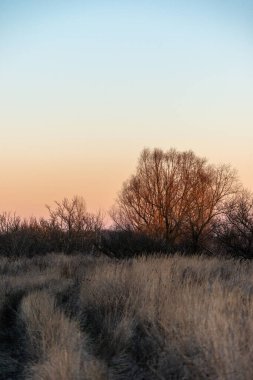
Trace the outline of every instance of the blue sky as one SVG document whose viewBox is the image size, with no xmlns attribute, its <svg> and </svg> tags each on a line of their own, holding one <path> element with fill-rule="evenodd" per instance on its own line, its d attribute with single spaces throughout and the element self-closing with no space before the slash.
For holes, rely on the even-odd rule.
<svg viewBox="0 0 253 380">
<path fill-rule="evenodd" d="M 14 1 L 0 0 L 0 114 L 1 142 L 0 159 L 7 164 L 0 174 L 8 179 L 2 193 L 0 208 L 13 206 L 21 212 L 40 212 L 44 204 L 55 198 L 78 193 L 84 196 L 92 207 L 108 208 L 123 181 L 134 169 L 140 151 L 144 146 L 165 148 L 191 149 L 215 163 L 226 162 L 237 168 L 244 184 L 253 190 L 252 168 L 253 116 L 252 112 L 253 84 L 253 2 L 247 1 L 44 1 Z"/>
</svg>

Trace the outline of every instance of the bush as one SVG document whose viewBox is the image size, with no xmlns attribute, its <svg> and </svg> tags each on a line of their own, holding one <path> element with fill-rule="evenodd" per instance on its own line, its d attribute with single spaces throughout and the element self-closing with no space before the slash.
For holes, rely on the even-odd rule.
<svg viewBox="0 0 253 380">
<path fill-rule="evenodd" d="M 241 257 L 247 259 L 253 259 L 253 195 L 245 191 L 244 191 L 233 199 L 228 206 L 224 217 L 216 227 L 216 232 L 217 240 L 221 247 L 225 252 L 237 257 Z"/>
<path fill-rule="evenodd" d="M 49 213 L 49 219 L 42 219 L 31 218 L 28 220 L 22 219 L 14 214 L 4 212 L 0 216 L 0 254 L 11 257 L 24 256 L 30 257 L 39 254 L 44 254 L 48 252 L 58 252 L 71 253 L 77 251 L 81 252 L 94 251 L 96 242 L 99 237 L 103 222 L 100 212 L 96 215 L 87 212 L 83 198 L 75 197 L 71 200 L 65 199 L 61 202 L 55 202 L 55 208 L 48 207 Z"/>
<path fill-rule="evenodd" d="M 137 256 L 145 254 L 153 254 L 158 252 L 162 252 L 166 253 L 169 252 L 166 242 L 160 239 L 156 239 L 149 236 L 143 233 L 140 233 L 129 230 L 107 230 L 102 233 L 99 242 L 98 249 L 110 257 L 121 258 L 128 258 Z"/>
</svg>

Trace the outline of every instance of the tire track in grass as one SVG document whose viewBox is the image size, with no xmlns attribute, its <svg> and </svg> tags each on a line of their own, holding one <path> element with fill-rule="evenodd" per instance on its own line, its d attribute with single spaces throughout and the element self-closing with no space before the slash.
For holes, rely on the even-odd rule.
<svg viewBox="0 0 253 380">
<path fill-rule="evenodd" d="M 24 371 L 28 358 L 28 353 L 26 344 L 24 324 L 19 319 L 18 311 L 20 304 L 25 292 L 21 290 L 22 291 L 15 291 L 9 294 L 7 293 L 4 298 L 0 312 L 0 380 L 8 380 L 15 379 L 20 380 L 24 379 Z"/>
<path fill-rule="evenodd" d="M 21 309 L 21 317 L 25 324 L 29 340 L 29 348 L 34 357 L 28 364 L 26 371 L 27 379 L 38 380 L 36 379 L 59 380 L 106 380 L 106 369 L 101 361 L 99 361 L 89 353 L 89 343 L 86 335 L 81 333 L 78 321 L 68 317 L 57 306 L 54 297 L 44 290 L 31 293 L 22 300 Z"/>
</svg>

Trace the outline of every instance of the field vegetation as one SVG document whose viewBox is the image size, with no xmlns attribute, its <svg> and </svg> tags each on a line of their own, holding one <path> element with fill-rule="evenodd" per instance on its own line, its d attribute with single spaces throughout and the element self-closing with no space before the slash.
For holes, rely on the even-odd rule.
<svg viewBox="0 0 253 380">
<path fill-rule="evenodd" d="M 200 256 L 166 256 L 141 257 L 125 260 L 118 260 L 100 256 L 51 254 L 30 258 L 9 259 L 3 256 L 0 260 L 0 293 L 0 379 L 48 379 L 52 380 L 83 379 L 141 379 L 251 379 L 253 371 L 253 264 L 249 261 L 240 262 L 233 259 L 211 258 Z"/>
<path fill-rule="evenodd" d="M 87 211 L 85 200 L 79 196 L 54 202 L 52 206 L 46 206 L 49 214 L 47 218 L 36 218 L 24 219 L 13 213 L 4 211 L 0 213 L 0 255 L 12 257 L 29 257 L 52 252 L 63 252 L 67 254 L 75 252 L 102 252 L 110 257 L 125 258 L 153 252 L 195 254 L 207 253 L 213 255 L 220 254 L 249 259 L 253 258 L 253 195 L 241 185 L 234 170 L 228 165 L 211 165 L 206 159 L 196 156 L 192 151 L 180 152 L 172 148 L 168 151 L 143 149 L 135 172 L 123 185 L 110 212 L 112 226 L 104 226 L 103 212 L 91 213 Z"/>
<path fill-rule="evenodd" d="M 144 149 L 140 156 L 136 171 L 123 185 L 110 212 L 113 226 L 104 226 L 102 212 L 92 213 L 87 211 L 84 199 L 78 196 L 53 203 L 48 209 L 48 218 L 23 219 L 14 213 L 0 212 L 0 380 L 24 379 L 43 380 L 119 380 L 216 379 L 239 380 L 252 379 L 253 367 L 253 261 L 253 195 L 245 190 L 239 182 L 235 171 L 226 165 L 215 166 L 191 152 L 166 151 Z"/>
</svg>

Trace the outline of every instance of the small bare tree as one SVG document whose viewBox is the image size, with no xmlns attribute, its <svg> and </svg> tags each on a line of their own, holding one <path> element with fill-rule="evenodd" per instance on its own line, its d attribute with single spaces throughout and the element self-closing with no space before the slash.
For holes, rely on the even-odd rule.
<svg viewBox="0 0 253 380">
<path fill-rule="evenodd" d="M 88 239 L 95 238 L 97 234 L 101 231 L 103 224 L 103 218 L 100 212 L 95 215 L 87 211 L 85 202 L 83 198 L 75 195 L 71 200 L 64 198 L 61 202 L 55 201 L 55 207 L 46 206 L 49 212 L 49 224 L 54 229 L 63 232 L 65 251 L 70 252 L 80 245 L 81 240 L 81 246 L 84 246 Z M 76 244 L 78 240 L 79 244 Z"/>
</svg>

